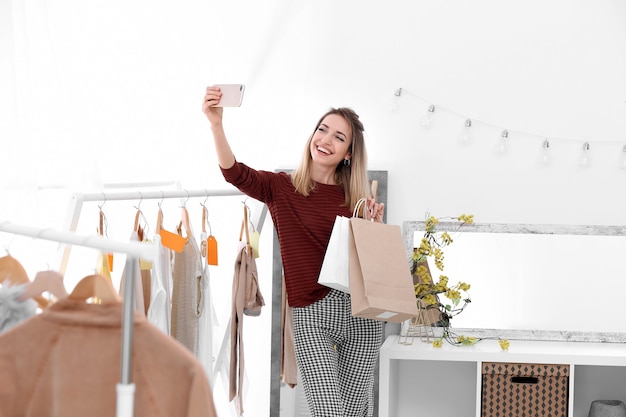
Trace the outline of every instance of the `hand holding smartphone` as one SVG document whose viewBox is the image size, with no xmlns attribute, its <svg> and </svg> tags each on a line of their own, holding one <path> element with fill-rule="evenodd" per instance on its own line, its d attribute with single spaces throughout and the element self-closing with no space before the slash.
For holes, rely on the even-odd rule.
<svg viewBox="0 0 626 417">
<path fill-rule="evenodd" d="M 219 87 L 222 93 L 222 96 L 219 103 L 214 107 L 237 107 L 241 106 L 245 89 L 245 84 L 216 84 L 215 87 Z"/>
</svg>

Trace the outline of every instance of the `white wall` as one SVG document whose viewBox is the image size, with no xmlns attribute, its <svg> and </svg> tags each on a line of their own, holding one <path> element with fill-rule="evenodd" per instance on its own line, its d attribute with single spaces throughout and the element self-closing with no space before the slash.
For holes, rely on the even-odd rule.
<svg viewBox="0 0 626 417">
<path fill-rule="evenodd" d="M 352 106 L 361 116 L 366 128 L 371 169 L 389 170 L 388 223 L 423 219 L 426 210 L 440 217 L 473 212 L 477 222 L 550 223 L 622 225 L 626 223 L 625 171 L 617 168 L 626 136 L 626 3 L 618 0 L 505 2 L 492 0 L 434 2 L 430 1 L 254 1 L 202 2 L 82 1 L 31 2 L 15 0 L 0 2 L 0 185 L 2 193 L 0 219 L 49 227 L 62 227 L 72 191 L 99 191 L 103 183 L 178 180 L 188 189 L 225 187 L 213 153 L 208 124 L 199 110 L 204 87 L 212 83 L 242 82 L 248 85 L 243 108 L 226 110 L 226 127 L 237 157 L 255 167 L 270 170 L 296 164 L 315 121 L 330 106 Z M 248 415 L 266 415 L 266 369 L 251 382 Z M 22 257 L 33 241 L 2 235 L 0 242 Z M 553 161 L 547 168 L 536 164 L 543 138 L 551 138 Z M 456 140 L 459 130 L 468 116 L 474 120 L 472 142 L 464 147 Z M 510 130 L 509 154 L 497 155 L 493 150 L 503 128 Z M 584 141 L 591 145 L 592 165 L 584 170 L 576 162 Z M 419 122 L 429 104 L 437 105 L 432 129 L 422 130 Z M 111 232 L 127 236 L 121 220 L 116 221 L 114 205 L 109 203 Z M 271 275 L 270 255 L 266 250 L 259 266 L 268 283 Z M 54 255 L 38 256 L 30 267 L 33 271 L 54 260 Z M 224 251 L 224 265 L 213 275 L 230 279 L 230 263 Z M 261 332 L 269 330 L 269 314 L 255 325 Z M 83 230 L 94 230 L 88 216 Z M 236 216 L 223 223 L 237 225 Z M 130 202 L 125 213 L 134 213 Z"/>
</svg>

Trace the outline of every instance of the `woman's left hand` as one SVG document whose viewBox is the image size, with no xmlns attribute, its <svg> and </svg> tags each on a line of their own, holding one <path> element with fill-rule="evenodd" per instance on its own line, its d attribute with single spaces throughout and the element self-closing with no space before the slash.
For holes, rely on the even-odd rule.
<svg viewBox="0 0 626 417">
<path fill-rule="evenodd" d="M 370 197 L 366 199 L 367 214 L 364 218 L 375 221 L 381 223 L 383 222 L 384 210 L 384 203 L 377 203 L 374 198 Z"/>
</svg>

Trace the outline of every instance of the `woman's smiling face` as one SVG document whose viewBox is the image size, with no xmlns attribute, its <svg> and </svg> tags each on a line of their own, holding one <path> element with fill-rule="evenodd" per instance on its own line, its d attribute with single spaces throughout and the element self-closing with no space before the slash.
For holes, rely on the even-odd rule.
<svg viewBox="0 0 626 417">
<path fill-rule="evenodd" d="M 350 149 L 352 138 L 352 134 L 350 125 L 341 115 L 335 114 L 328 114 L 322 121 L 316 130 L 311 141 L 310 151 L 313 162 L 320 165 L 334 168 L 345 159 L 350 159 Z"/>
</svg>

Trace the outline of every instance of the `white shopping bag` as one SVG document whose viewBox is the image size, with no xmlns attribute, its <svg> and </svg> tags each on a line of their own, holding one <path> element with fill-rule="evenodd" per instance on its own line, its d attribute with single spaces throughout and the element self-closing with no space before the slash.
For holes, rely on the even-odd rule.
<svg viewBox="0 0 626 417">
<path fill-rule="evenodd" d="M 319 284 L 348 293 L 350 292 L 349 257 L 349 248 L 350 218 L 341 216 L 337 216 L 332 230 L 331 235 L 326 251 L 318 280 Z"/>
</svg>

